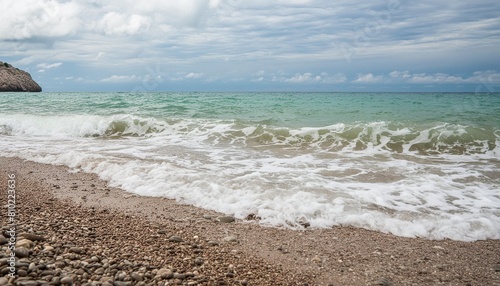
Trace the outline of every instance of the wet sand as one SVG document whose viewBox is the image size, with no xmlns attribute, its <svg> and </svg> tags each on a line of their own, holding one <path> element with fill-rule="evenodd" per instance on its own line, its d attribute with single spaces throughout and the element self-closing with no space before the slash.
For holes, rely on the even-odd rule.
<svg viewBox="0 0 500 286">
<path fill-rule="evenodd" d="M 140 197 L 112 187 L 95 175 L 71 170 L 65 167 L 30 162 L 15 158 L 0 158 L 0 175 L 2 212 L 0 218 L 5 233 L 8 223 L 7 208 L 7 182 L 9 173 L 16 173 L 16 233 L 18 241 L 27 236 L 29 243 L 19 247 L 28 250 L 27 257 L 20 259 L 17 268 L 19 278 L 11 279 L 10 283 L 21 285 L 43 285 L 43 281 L 57 283 L 72 281 L 73 285 L 305 285 L 429 285 L 500 285 L 500 240 L 465 242 L 446 240 L 436 241 L 419 238 L 407 238 L 351 227 L 335 227 L 331 229 L 315 229 L 293 230 L 263 226 L 253 219 L 222 222 L 217 219 L 226 215 L 182 204 L 166 198 Z M 9 279 L 7 271 L 8 244 L 3 244 L 0 258 L 1 284 Z M 29 232 L 39 235 L 43 240 L 30 240 Z M 38 284 L 28 284 L 36 280 Z"/>
</svg>

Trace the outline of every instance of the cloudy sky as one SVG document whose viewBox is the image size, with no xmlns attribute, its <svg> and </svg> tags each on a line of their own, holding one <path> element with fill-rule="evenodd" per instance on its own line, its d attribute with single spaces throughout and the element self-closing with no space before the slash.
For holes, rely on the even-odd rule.
<svg viewBox="0 0 500 286">
<path fill-rule="evenodd" d="M 143 0 L 0 0 L 0 11 L 4 11 L 0 27 L 0 60 L 30 72 L 34 79 L 47 91 L 172 91 L 183 90 L 206 91 L 476 91 L 500 91 L 500 0 L 459 1 L 437 0 L 410 1 L 406 0 L 366 1 L 348 0 Z"/>
</svg>

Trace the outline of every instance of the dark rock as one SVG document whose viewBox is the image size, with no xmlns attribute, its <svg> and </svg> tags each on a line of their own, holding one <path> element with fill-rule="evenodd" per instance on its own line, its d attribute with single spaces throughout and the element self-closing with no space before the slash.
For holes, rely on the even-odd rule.
<svg viewBox="0 0 500 286">
<path fill-rule="evenodd" d="M 15 255 L 19 258 L 25 258 L 29 256 L 29 250 L 23 247 L 19 247 L 14 250 Z"/>
<path fill-rule="evenodd" d="M 9 64 L 0 61 L 0 92 L 38 92 L 42 91 L 41 87 L 33 80 L 30 74 L 24 71 L 18 69 L 14 67 Z"/>
</svg>

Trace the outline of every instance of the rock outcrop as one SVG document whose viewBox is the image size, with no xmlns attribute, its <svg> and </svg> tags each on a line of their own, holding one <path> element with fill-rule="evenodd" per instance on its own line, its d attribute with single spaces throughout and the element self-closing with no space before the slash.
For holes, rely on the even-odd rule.
<svg viewBox="0 0 500 286">
<path fill-rule="evenodd" d="M 0 92 L 38 92 L 42 91 L 41 87 L 33 80 L 30 74 L 26 72 L 16 68 L 9 64 L 0 61 Z"/>
</svg>

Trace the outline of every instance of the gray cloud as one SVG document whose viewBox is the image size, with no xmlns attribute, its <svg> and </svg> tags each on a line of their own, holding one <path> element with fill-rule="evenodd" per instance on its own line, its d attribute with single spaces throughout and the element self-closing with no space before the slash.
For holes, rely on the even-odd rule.
<svg viewBox="0 0 500 286">
<path fill-rule="evenodd" d="M 460 80 L 439 78 L 438 73 L 449 75 L 470 74 L 481 69 L 485 73 L 500 65 L 500 61 L 494 52 L 500 44 L 500 18 L 498 1 L 483 0 L 467 3 L 444 1 L 426 1 L 414 2 L 399 0 L 389 0 L 372 2 L 311 0 L 280 1 L 202 0 L 170 1 L 153 0 L 149 1 L 115 0 L 92 1 L 76 0 L 33 0 L 21 1 L 5 0 L 0 3 L 0 9 L 13 11 L 4 17 L 0 30 L 1 52 L 8 59 L 21 65 L 34 66 L 45 63 L 65 63 L 57 71 L 71 68 L 75 77 L 84 76 L 87 71 L 98 69 L 96 80 L 122 74 L 123 67 L 136 69 L 129 74 L 147 73 L 145 69 L 160 64 L 164 73 L 174 74 L 181 73 L 180 77 L 195 79 L 198 73 L 207 81 L 215 81 L 236 79 L 255 83 L 272 81 L 284 83 L 364 83 L 381 84 L 391 81 L 412 82 L 389 74 L 396 70 L 412 70 L 413 83 L 430 83 L 434 79 L 452 83 Z M 271 71 L 284 70 L 285 75 L 269 72 L 259 76 L 253 75 L 260 70 Z M 474 76 L 462 76 L 462 83 L 472 82 L 464 79 Z"/>
</svg>

